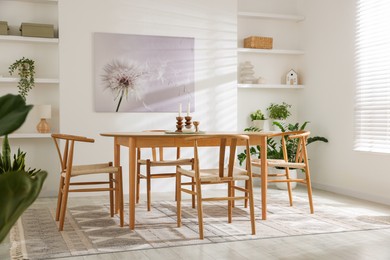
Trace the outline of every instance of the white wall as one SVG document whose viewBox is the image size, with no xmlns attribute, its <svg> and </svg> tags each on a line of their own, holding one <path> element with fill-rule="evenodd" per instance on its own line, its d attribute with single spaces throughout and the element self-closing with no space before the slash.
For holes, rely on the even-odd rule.
<svg viewBox="0 0 390 260">
<path fill-rule="evenodd" d="M 147 0 L 143 1 L 129 0 L 59 0 L 60 55 L 60 126 L 61 132 L 85 135 L 96 139 L 96 144 L 79 147 L 81 152 L 76 156 L 78 162 L 89 162 L 113 159 L 113 139 L 105 137 L 100 137 L 99 133 L 110 131 L 140 131 L 146 129 L 175 129 L 175 113 L 94 113 L 94 106 L 93 38 L 93 32 L 191 37 L 195 37 L 195 102 L 196 110 L 192 118 L 199 120 L 201 130 L 236 130 L 237 121 L 236 60 L 237 25 L 236 20 L 237 4 L 236 0 L 216 0 L 212 1 L 200 0 Z M 122 165 L 124 169 L 124 190 L 128 191 L 128 163 L 126 150 L 122 149 Z M 153 187 L 160 191 L 173 190 L 173 185 L 166 185 L 166 181 L 157 181 Z M 57 185 L 57 180 L 45 185 Z"/>
<path fill-rule="evenodd" d="M 334 0 L 323 1 L 319 0 L 304 0 L 300 2 L 303 14 L 307 17 L 304 23 L 304 41 L 306 53 L 305 58 L 306 89 L 302 93 L 302 104 L 299 112 L 301 117 L 314 122 L 312 132 L 329 138 L 329 143 L 316 145 L 310 148 L 313 184 L 316 187 L 383 203 L 390 204 L 390 195 L 389 191 L 390 173 L 387 166 L 390 155 L 358 152 L 353 151 L 354 131 L 353 126 L 355 82 L 356 75 L 354 70 L 355 48 L 354 44 L 356 0 L 346 0 L 342 1 Z"/>
</svg>

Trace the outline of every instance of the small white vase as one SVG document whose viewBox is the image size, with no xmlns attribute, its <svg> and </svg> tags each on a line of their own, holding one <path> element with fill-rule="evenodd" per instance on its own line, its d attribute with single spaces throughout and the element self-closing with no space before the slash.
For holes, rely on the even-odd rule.
<svg viewBox="0 0 390 260">
<path fill-rule="evenodd" d="M 268 129 L 267 120 L 253 120 L 252 122 L 252 126 L 256 127 L 264 131 L 267 131 Z"/>
<path fill-rule="evenodd" d="M 286 121 L 284 120 L 279 120 L 273 119 L 272 122 L 273 130 L 279 132 L 281 132 L 281 129 L 277 126 L 273 124 L 273 122 L 277 122 L 281 124 L 285 129 L 286 125 Z"/>
</svg>

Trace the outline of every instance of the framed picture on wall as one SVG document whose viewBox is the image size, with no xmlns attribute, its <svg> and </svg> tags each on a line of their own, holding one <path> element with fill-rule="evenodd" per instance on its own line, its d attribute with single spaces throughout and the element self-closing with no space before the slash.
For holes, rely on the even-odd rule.
<svg viewBox="0 0 390 260">
<path fill-rule="evenodd" d="M 191 104 L 192 113 L 194 109 L 194 38 L 140 35 L 133 35 L 106 33 L 94 33 L 94 52 L 95 104 L 95 111 L 100 112 L 177 112 L 180 104 Z"/>
</svg>

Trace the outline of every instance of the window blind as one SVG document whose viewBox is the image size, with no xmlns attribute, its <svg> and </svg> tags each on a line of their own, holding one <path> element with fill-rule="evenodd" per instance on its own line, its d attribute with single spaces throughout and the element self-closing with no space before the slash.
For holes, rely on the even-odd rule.
<svg viewBox="0 0 390 260">
<path fill-rule="evenodd" d="M 357 74 L 355 104 L 355 150 L 364 151 L 390 153 L 390 27 L 390 0 L 357 0 L 356 55 L 356 64 Z"/>
</svg>

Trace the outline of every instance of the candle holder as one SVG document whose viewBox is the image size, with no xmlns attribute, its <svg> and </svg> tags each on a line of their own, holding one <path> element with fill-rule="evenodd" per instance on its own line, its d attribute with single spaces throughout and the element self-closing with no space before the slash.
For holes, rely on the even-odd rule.
<svg viewBox="0 0 390 260">
<path fill-rule="evenodd" d="M 185 116 L 185 128 L 190 129 L 192 126 L 192 122 L 191 121 L 192 117 L 190 116 Z"/>
<path fill-rule="evenodd" d="M 199 126 L 200 122 L 198 121 L 193 121 L 193 123 L 195 128 L 195 132 L 199 132 Z"/>
<path fill-rule="evenodd" d="M 180 117 L 176 117 L 177 122 L 176 123 L 176 129 L 178 129 L 174 132 L 182 132 L 183 124 L 183 117 L 179 116 Z"/>
</svg>

